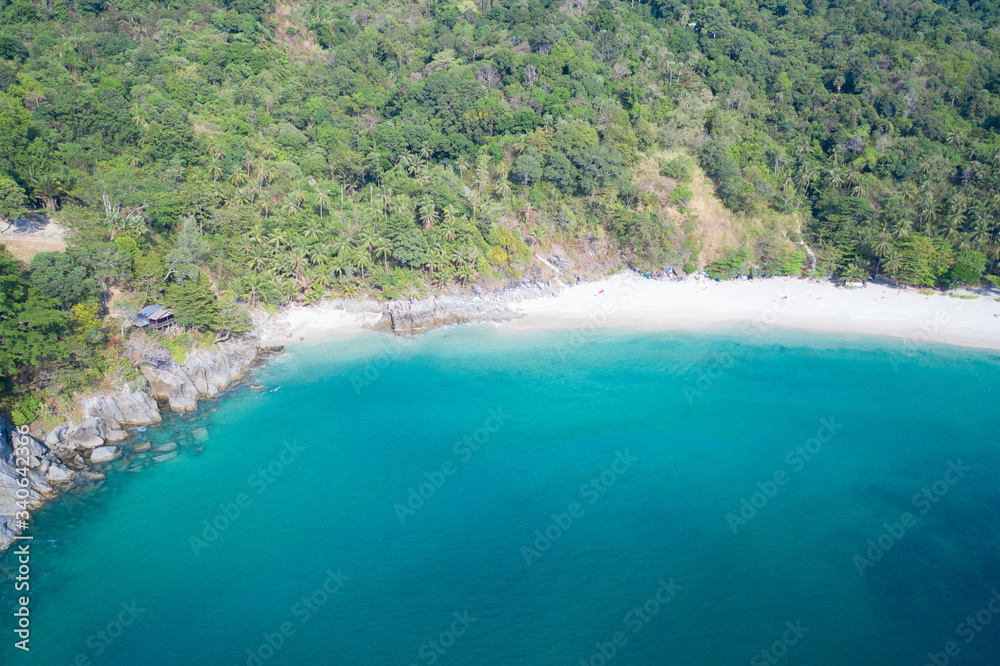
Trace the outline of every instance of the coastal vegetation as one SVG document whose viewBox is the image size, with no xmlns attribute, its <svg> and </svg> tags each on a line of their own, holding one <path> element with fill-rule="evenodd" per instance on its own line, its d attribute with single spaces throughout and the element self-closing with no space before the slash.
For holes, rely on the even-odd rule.
<svg viewBox="0 0 1000 666">
<path fill-rule="evenodd" d="M 172 307 L 184 337 L 152 333 L 175 357 L 250 329 L 249 309 L 338 296 L 398 299 L 454 285 L 494 286 L 540 274 L 539 255 L 565 259 L 564 281 L 628 267 L 651 274 L 671 267 L 718 277 L 809 273 L 852 282 L 880 278 L 920 287 L 1000 284 L 1000 38 L 997 8 L 988 3 L 819 0 L 768 3 L 584 0 L 349 2 L 62 0 L 10 0 L 0 10 L 0 219 L 39 211 L 72 229 L 66 252 L 42 252 L 25 265 L 0 250 L 0 408 L 23 424 L 65 407 L 63 396 L 106 382 L 141 382 L 128 360 L 125 320 L 149 302 Z"/>
</svg>

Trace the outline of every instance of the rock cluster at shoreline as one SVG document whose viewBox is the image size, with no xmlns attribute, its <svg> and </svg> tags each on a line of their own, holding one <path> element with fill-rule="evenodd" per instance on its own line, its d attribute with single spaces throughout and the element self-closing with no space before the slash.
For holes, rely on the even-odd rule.
<svg viewBox="0 0 1000 666">
<path fill-rule="evenodd" d="M 384 308 L 379 320 L 366 326 L 373 330 L 382 331 L 405 337 L 416 335 L 438 327 L 470 323 L 501 322 L 524 316 L 508 307 L 512 303 L 553 294 L 558 290 L 550 284 L 526 281 L 488 292 L 474 286 L 471 294 L 433 297 L 392 302 Z"/>
<path fill-rule="evenodd" d="M 258 357 L 257 340 L 238 340 L 221 343 L 213 350 L 200 349 L 192 352 L 182 365 L 178 365 L 172 358 L 160 356 L 139 365 L 140 370 L 147 381 L 153 397 L 166 403 L 172 411 L 180 413 L 195 411 L 199 399 L 214 397 L 244 376 Z"/>
<path fill-rule="evenodd" d="M 131 436 L 127 429 L 158 424 L 163 420 L 157 400 L 175 412 L 190 412 L 196 410 L 198 400 L 215 397 L 245 376 L 260 357 L 280 352 L 283 348 L 258 348 L 257 339 L 251 338 L 221 343 L 213 350 L 197 350 L 181 365 L 176 364 L 165 350 L 139 365 L 149 384 L 149 393 L 124 389 L 108 394 L 92 394 L 81 399 L 83 422 L 54 427 L 41 441 L 29 436 L 30 458 L 28 462 L 28 508 L 33 509 L 77 485 L 84 485 L 104 478 L 98 467 L 122 456 L 124 442 Z M 14 516 L 18 510 L 16 493 L 19 476 L 13 450 L 13 438 L 18 436 L 12 425 L 0 418 L 0 553 L 8 546 L 17 532 Z"/>
</svg>

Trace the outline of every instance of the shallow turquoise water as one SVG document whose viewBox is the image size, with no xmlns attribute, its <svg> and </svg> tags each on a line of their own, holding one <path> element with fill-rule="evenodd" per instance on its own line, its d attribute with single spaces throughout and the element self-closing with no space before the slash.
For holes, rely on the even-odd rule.
<svg viewBox="0 0 1000 666">
<path fill-rule="evenodd" d="M 374 334 L 296 347 L 255 374 L 253 381 L 281 389 L 262 393 L 243 386 L 199 412 L 143 434 L 153 442 L 180 441 L 180 456 L 155 465 L 144 455 L 115 463 L 105 485 L 34 516 L 31 654 L 13 649 L 13 554 L 0 556 L 1 663 L 64 664 L 605 664 L 924 664 L 954 641 L 952 664 L 998 663 L 1000 623 L 987 604 L 1000 585 L 1000 454 L 1000 356 L 942 347 L 904 354 L 898 341 L 780 333 L 746 345 L 735 334 L 525 333 L 478 327 L 440 331 L 400 343 Z M 188 436 L 200 426 L 210 433 L 202 451 Z M 866 565 L 870 540 L 885 547 Z"/>
</svg>

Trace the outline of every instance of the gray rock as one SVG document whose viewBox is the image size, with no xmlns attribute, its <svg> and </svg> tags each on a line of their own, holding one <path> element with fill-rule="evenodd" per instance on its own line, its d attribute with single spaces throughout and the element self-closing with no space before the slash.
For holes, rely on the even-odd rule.
<svg viewBox="0 0 1000 666">
<path fill-rule="evenodd" d="M 382 309 L 381 316 L 370 328 L 408 337 L 437 327 L 467 323 L 500 322 L 524 316 L 509 307 L 513 303 L 556 293 L 558 289 L 549 283 L 521 281 L 489 293 L 476 287 L 472 296 L 467 294 L 438 296 L 417 300 L 394 301 Z"/>
<path fill-rule="evenodd" d="M 166 401 L 172 411 L 181 413 L 195 411 L 197 404 L 198 392 L 188 377 L 178 365 L 172 361 L 158 366 L 147 364 L 141 364 L 140 370 L 147 381 L 154 397 L 158 400 Z"/>
<path fill-rule="evenodd" d="M 52 429 L 45 438 L 45 442 L 48 446 L 53 447 L 58 446 L 61 441 L 63 435 L 67 430 L 66 426 L 58 426 Z"/>
<path fill-rule="evenodd" d="M 177 457 L 178 454 L 175 450 L 174 452 L 166 453 L 161 455 L 153 456 L 152 460 L 157 463 L 161 463 L 172 459 Z"/>
<path fill-rule="evenodd" d="M 153 452 L 164 453 L 173 451 L 177 451 L 178 446 L 177 442 L 171 441 L 158 446 L 152 449 Z"/>
<path fill-rule="evenodd" d="M 104 441 L 102 437 L 94 431 L 79 427 L 69 429 L 64 436 L 63 441 L 69 448 L 84 449 L 93 449 L 104 445 Z"/>
<path fill-rule="evenodd" d="M 67 482 L 72 480 L 74 476 L 74 472 L 59 464 L 54 463 L 49 465 L 45 473 L 46 479 L 53 484 L 57 484 Z"/>
<path fill-rule="evenodd" d="M 117 447 L 111 446 L 103 446 L 92 450 L 90 457 L 90 462 L 96 464 L 110 462 L 120 457 L 121 453 Z"/>
<path fill-rule="evenodd" d="M 106 443 L 116 444 L 120 443 L 129 438 L 130 434 L 123 430 L 112 430 L 107 432 L 105 439 Z"/>
<path fill-rule="evenodd" d="M 151 442 L 143 442 L 136 444 L 133 450 L 138 453 L 147 451 L 151 450 L 152 446 Z"/>
<path fill-rule="evenodd" d="M 257 346 L 255 340 L 234 340 L 221 343 L 211 350 L 199 349 L 192 352 L 181 367 L 171 360 L 165 360 L 162 354 L 156 357 L 160 360 L 141 364 L 140 370 L 148 382 L 153 395 L 158 400 L 165 401 L 174 412 L 190 412 L 196 409 L 198 399 L 215 397 L 246 374 L 257 359 Z"/>
<path fill-rule="evenodd" d="M 155 401 L 146 393 L 141 391 L 132 392 L 128 388 L 108 395 L 96 395 L 87 397 L 82 401 L 85 413 L 105 421 L 110 429 L 120 429 L 124 426 L 144 426 L 159 423 L 162 419 Z"/>
<path fill-rule="evenodd" d="M 191 435 L 195 442 L 200 444 L 206 442 L 209 438 L 209 434 L 207 428 L 202 427 L 192 430 Z"/>
<path fill-rule="evenodd" d="M 258 353 L 256 342 L 252 341 L 235 340 L 221 343 L 213 350 L 197 350 L 188 357 L 183 368 L 202 397 L 206 398 L 215 397 L 229 386 L 243 377 L 257 359 Z"/>
</svg>

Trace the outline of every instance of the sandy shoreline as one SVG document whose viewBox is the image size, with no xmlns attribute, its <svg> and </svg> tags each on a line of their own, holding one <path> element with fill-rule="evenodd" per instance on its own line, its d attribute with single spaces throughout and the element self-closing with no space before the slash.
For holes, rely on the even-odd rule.
<svg viewBox="0 0 1000 666">
<path fill-rule="evenodd" d="M 758 329 L 771 327 L 829 332 L 895 336 L 916 345 L 927 342 L 1000 350 L 1000 303 L 995 292 L 983 293 L 973 300 L 937 293 L 925 295 L 914 289 L 901 289 L 875 284 L 854 288 L 837 287 L 833 283 L 792 278 L 779 278 L 717 282 L 707 280 L 657 281 L 629 275 L 620 275 L 566 288 L 557 295 L 510 304 L 512 309 L 526 315 L 501 325 L 512 330 L 575 328 L 629 327 L 663 330 L 689 330 L 748 323 Z M 288 323 L 283 331 L 270 330 L 263 340 L 267 344 L 284 344 L 361 331 L 363 324 L 378 320 L 378 315 L 347 312 L 329 304 L 295 307 L 277 316 L 279 321 Z"/>
</svg>

